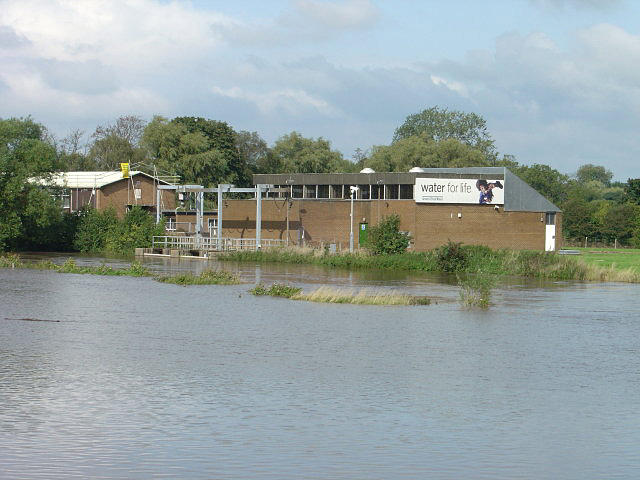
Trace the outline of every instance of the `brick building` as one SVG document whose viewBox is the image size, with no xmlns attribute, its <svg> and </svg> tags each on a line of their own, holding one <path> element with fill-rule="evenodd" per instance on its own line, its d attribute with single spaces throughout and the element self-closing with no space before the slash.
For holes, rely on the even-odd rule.
<svg viewBox="0 0 640 480">
<path fill-rule="evenodd" d="M 359 247 L 366 237 L 360 233 L 377 224 L 387 215 L 398 214 L 401 220 L 400 228 L 412 235 L 411 248 L 417 251 L 429 250 L 450 241 L 500 248 L 555 251 L 561 247 L 561 210 L 503 166 L 478 168 L 413 169 L 405 173 L 379 173 L 368 171 L 352 174 L 275 174 L 253 175 L 254 184 L 266 184 L 275 187 L 262 199 L 262 238 L 288 240 L 289 245 L 335 245 L 339 251 L 349 248 L 350 231 L 351 187 L 357 187 L 353 201 L 354 215 L 353 223 L 355 248 Z M 256 238 L 256 199 L 241 200 L 224 198 L 222 209 L 222 237 L 227 238 Z M 204 235 L 216 236 L 217 211 L 205 212 Z M 173 213 L 166 212 L 171 221 L 186 225 L 195 219 L 188 211 L 176 217 Z"/>
<path fill-rule="evenodd" d="M 127 209 L 133 206 L 138 206 L 151 212 L 156 212 L 157 190 L 157 185 L 169 183 L 140 171 L 131 171 L 129 177 L 125 179 L 120 171 L 96 171 L 82 172 L 61 172 L 54 175 L 51 183 L 62 189 L 63 208 L 69 212 L 74 212 L 85 206 L 90 206 L 99 210 L 104 210 L 110 207 L 114 208 L 119 217 L 123 217 Z M 175 193 L 163 190 L 160 197 L 160 211 L 175 209 Z"/>
</svg>

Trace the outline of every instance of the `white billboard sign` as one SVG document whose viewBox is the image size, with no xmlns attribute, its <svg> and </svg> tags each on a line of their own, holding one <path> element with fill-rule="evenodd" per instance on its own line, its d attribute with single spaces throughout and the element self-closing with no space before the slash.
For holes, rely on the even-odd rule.
<svg viewBox="0 0 640 480">
<path fill-rule="evenodd" d="M 504 181 L 480 178 L 468 179 L 422 178 L 416 178 L 416 182 L 414 188 L 414 198 L 417 203 L 428 203 L 481 204 L 504 205 Z"/>
</svg>

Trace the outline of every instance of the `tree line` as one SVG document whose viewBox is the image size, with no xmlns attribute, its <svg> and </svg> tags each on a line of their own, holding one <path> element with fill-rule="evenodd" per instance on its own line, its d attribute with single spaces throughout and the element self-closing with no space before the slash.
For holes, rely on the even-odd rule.
<svg viewBox="0 0 640 480">
<path fill-rule="evenodd" d="M 575 173 L 563 173 L 545 164 L 521 164 L 513 155 L 499 154 L 484 119 L 477 114 L 432 107 L 411 115 L 397 128 L 389 145 L 377 145 L 355 151 L 351 158 L 346 158 L 324 138 L 308 138 L 295 131 L 281 136 L 271 146 L 256 132 L 234 130 L 227 122 L 197 117 L 178 117 L 171 119 L 156 115 L 148 122 L 137 116 L 123 116 L 108 124 L 99 126 L 90 135 L 76 129 L 61 139 L 55 138 L 45 127 L 31 118 L 0 119 L 0 249 L 34 247 L 33 238 L 43 239 L 50 244 L 60 243 L 66 236 L 62 221 L 52 222 L 61 215 L 53 197 L 35 184 L 33 178 L 45 183 L 48 177 L 54 171 L 117 170 L 120 163 L 129 163 L 131 168 L 153 174 L 179 176 L 182 183 L 212 186 L 222 182 L 248 187 L 254 173 L 311 173 L 356 172 L 367 166 L 381 172 L 407 171 L 413 167 L 460 167 L 505 166 L 563 210 L 563 234 L 569 242 L 582 243 L 585 237 L 595 241 L 640 247 L 640 179 L 630 179 L 626 182 L 614 182 L 612 172 L 602 166 L 585 163 Z"/>
</svg>

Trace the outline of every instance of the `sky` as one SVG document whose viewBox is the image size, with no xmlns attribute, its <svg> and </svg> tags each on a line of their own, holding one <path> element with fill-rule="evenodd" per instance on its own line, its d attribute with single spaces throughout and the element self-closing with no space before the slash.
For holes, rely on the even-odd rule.
<svg viewBox="0 0 640 480">
<path fill-rule="evenodd" d="M 61 139 L 77 128 L 85 131 L 87 140 L 97 126 L 113 123 L 119 116 L 136 115 L 148 121 L 153 117 L 200 116 L 229 123 L 236 130 L 256 131 L 270 144 L 294 130 L 308 137 L 327 139 L 349 159 L 357 148 L 367 152 L 373 145 L 389 145 L 395 130 L 408 116 L 434 106 L 482 115 L 499 153 L 513 155 L 521 164 L 543 163 L 571 175 L 583 164 L 602 165 L 612 171 L 616 180 L 639 177 L 640 79 L 640 2 L 633 0 L 303 0 L 0 0 L 0 118 L 31 116 Z"/>
</svg>

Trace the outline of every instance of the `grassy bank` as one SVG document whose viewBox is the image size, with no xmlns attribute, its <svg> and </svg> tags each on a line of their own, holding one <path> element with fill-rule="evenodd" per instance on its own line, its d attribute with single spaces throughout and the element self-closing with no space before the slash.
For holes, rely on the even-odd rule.
<svg viewBox="0 0 640 480">
<path fill-rule="evenodd" d="M 365 252 L 329 254 L 321 250 L 290 248 L 286 249 L 282 248 L 257 251 L 241 251 L 227 253 L 218 257 L 221 261 L 231 261 L 265 263 L 269 262 L 297 264 L 311 264 L 336 268 L 359 269 L 398 270 L 433 272 L 442 272 L 483 273 L 497 275 L 511 275 L 562 280 L 640 282 L 640 271 L 632 268 L 617 268 L 617 266 L 602 266 L 586 262 L 579 257 L 558 255 L 539 251 L 494 250 L 480 246 L 460 246 L 459 251 L 444 251 L 444 247 L 427 252 L 410 252 L 394 255 L 371 255 Z"/>
<path fill-rule="evenodd" d="M 355 291 L 324 286 L 319 288 L 312 292 L 306 294 L 302 292 L 301 288 L 283 284 L 276 284 L 266 287 L 261 284 L 250 290 L 251 293 L 258 296 L 265 295 L 322 303 L 358 304 L 359 305 L 430 305 L 430 299 L 423 296 L 419 296 L 378 291 L 373 291 L 365 289 Z"/>
<path fill-rule="evenodd" d="M 624 249 L 602 248 L 575 248 L 581 252 L 580 258 L 587 264 L 606 268 L 614 268 L 620 270 L 633 270 L 640 273 L 640 249 Z"/>
<path fill-rule="evenodd" d="M 50 261 L 32 262 L 24 262 L 17 254 L 10 254 L 5 256 L 0 256 L 0 268 L 51 270 L 61 273 L 87 274 L 113 276 L 152 277 L 157 281 L 185 286 L 190 285 L 226 285 L 239 284 L 240 280 L 234 275 L 226 271 L 212 270 L 207 270 L 198 275 L 187 273 L 169 276 L 159 276 L 152 273 L 139 262 L 132 262 L 128 268 L 114 268 L 106 265 L 94 266 L 78 266 L 73 259 L 69 259 L 64 263 L 59 265 Z"/>
</svg>

